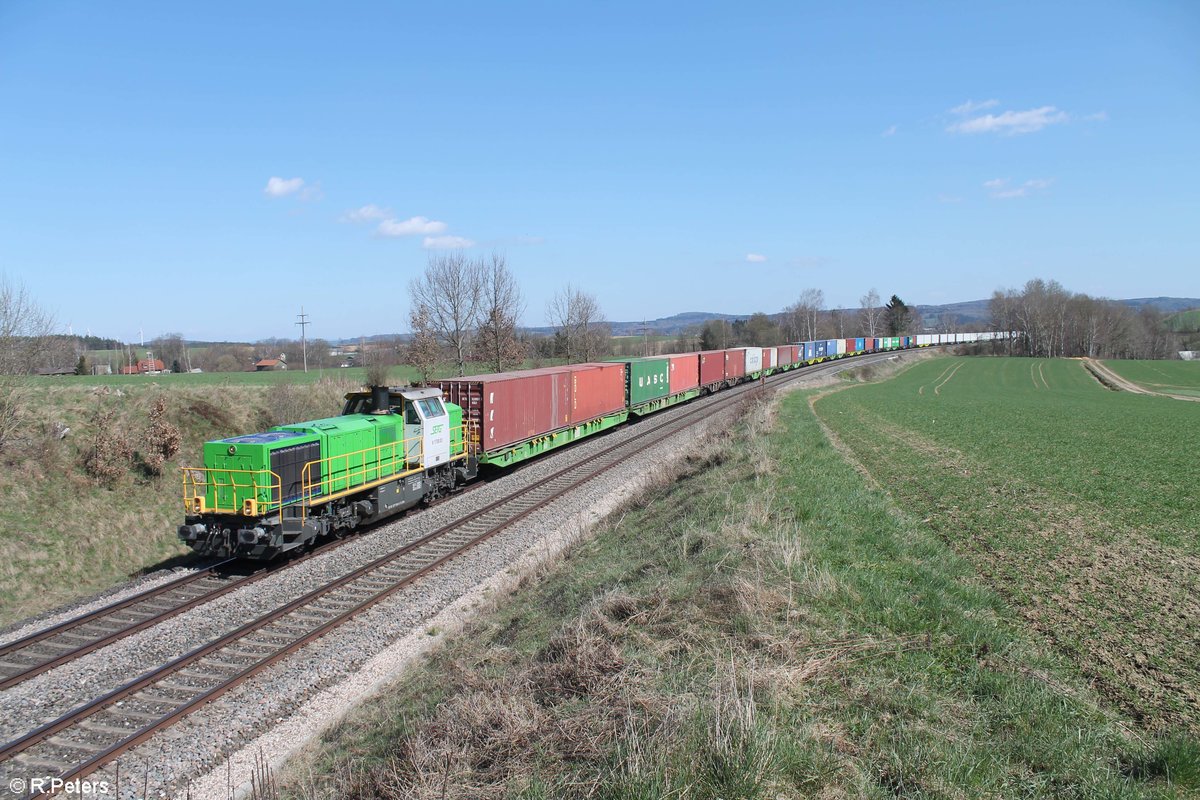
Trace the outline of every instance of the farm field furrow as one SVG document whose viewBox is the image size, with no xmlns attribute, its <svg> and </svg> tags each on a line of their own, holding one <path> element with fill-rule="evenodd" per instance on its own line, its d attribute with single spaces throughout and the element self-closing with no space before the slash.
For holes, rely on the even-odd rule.
<svg viewBox="0 0 1200 800">
<path fill-rule="evenodd" d="M 1196 783 L 1177 774 L 1190 763 L 1187 750 L 1132 733 L 1128 721 L 1102 709 L 1099 697 L 1064 659 L 1029 635 L 998 595 L 977 584 L 973 568 L 924 525 L 859 477 L 827 439 L 810 409 L 811 392 L 796 392 L 775 403 L 761 403 L 706 444 L 679 470 L 662 474 L 654 487 L 600 525 L 594 536 L 570 549 L 562 563 L 531 574 L 394 685 L 356 710 L 287 768 L 281 779 L 284 797 L 700 798 L 897 797 L 1183 797 Z"/>
<path fill-rule="evenodd" d="M 1189 493 L 1194 485 L 1194 454 L 1200 444 L 1200 408 L 1170 399 L 1106 391 L 1077 362 L 1020 359 L 936 359 L 918 365 L 893 380 L 837 392 L 814 406 L 837 438 L 870 475 L 974 565 L 983 579 L 1005 597 L 1025 620 L 1077 664 L 1109 700 L 1151 730 L 1200 729 L 1200 578 L 1197 532 L 1200 528 L 1200 509 Z"/>
<path fill-rule="evenodd" d="M 1200 362 L 1149 360 L 1106 360 L 1102 364 L 1124 378 L 1150 391 L 1194 397 L 1200 397 Z"/>
</svg>

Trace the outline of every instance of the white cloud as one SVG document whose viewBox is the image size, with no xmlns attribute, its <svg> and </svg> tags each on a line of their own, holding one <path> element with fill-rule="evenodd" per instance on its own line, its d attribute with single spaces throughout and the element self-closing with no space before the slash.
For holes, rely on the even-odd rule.
<svg viewBox="0 0 1200 800">
<path fill-rule="evenodd" d="M 283 197 L 300 191 L 304 186 L 304 180 L 298 177 L 289 179 L 272 176 L 268 181 L 264 189 L 264 193 L 272 197 Z"/>
<path fill-rule="evenodd" d="M 963 115 L 994 107 L 1000 103 L 995 98 L 983 101 L 977 102 L 969 100 L 962 104 L 951 109 L 949 113 L 957 115 Z"/>
<path fill-rule="evenodd" d="M 938 200 L 940 203 L 951 204 L 962 202 L 963 198 L 959 196 L 943 194 L 938 194 Z"/>
<path fill-rule="evenodd" d="M 1108 121 L 1108 114 L 1104 111 L 1100 111 L 1095 113 L 1087 115 L 1082 118 L 1086 121 Z"/>
<path fill-rule="evenodd" d="M 1054 180 L 1039 178 L 1037 179 L 1030 179 L 1018 185 L 1014 185 L 1007 179 L 995 179 L 984 182 L 983 186 L 989 190 L 989 195 L 995 199 L 1011 199 L 1029 196 L 1033 192 L 1047 189 Z"/>
<path fill-rule="evenodd" d="M 763 263 L 767 261 L 767 257 L 765 255 L 754 253 L 748 253 L 745 257 L 745 261 L 752 263 Z"/>
<path fill-rule="evenodd" d="M 475 246 L 475 241 L 460 236 L 448 235 L 446 236 L 428 236 L 423 239 L 422 247 L 426 249 L 461 249 Z"/>
<path fill-rule="evenodd" d="M 373 204 L 369 204 L 356 209 L 348 211 L 340 218 L 342 222 L 360 223 L 386 219 L 391 217 L 392 212 L 388 209 L 377 206 Z"/>
<path fill-rule="evenodd" d="M 379 224 L 376 232 L 380 235 L 390 237 L 400 237 L 404 236 L 436 234 L 444 232 L 447 228 L 446 223 L 429 219 L 423 216 L 415 216 L 406 220 L 386 219 Z"/>
<path fill-rule="evenodd" d="M 1024 111 L 1005 111 L 998 115 L 988 114 L 968 119 L 948 126 L 947 131 L 954 133 L 972 134 L 979 133 L 996 133 L 1004 135 L 1012 135 L 1035 132 L 1049 125 L 1066 122 L 1069 116 L 1052 105 Z"/>
<path fill-rule="evenodd" d="M 898 129 L 897 125 L 893 124 L 886 129 L 882 132 L 881 136 L 886 137 L 892 136 L 896 133 Z"/>
</svg>

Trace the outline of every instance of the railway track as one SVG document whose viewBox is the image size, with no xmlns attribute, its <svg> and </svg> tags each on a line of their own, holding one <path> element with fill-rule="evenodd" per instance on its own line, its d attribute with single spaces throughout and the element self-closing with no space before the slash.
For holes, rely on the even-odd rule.
<svg viewBox="0 0 1200 800">
<path fill-rule="evenodd" d="M 82 778 L 328 632 L 408 586 L 441 565 L 485 541 L 649 446 L 668 438 L 741 401 L 758 386 L 751 384 L 724 393 L 669 420 L 646 419 L 639 423 L 634 436 L 556 472 L 393 551 L 83 705 L 0 748 L 0 782 L 31 774 L 59 776 L 66 781 Z M 832 363 L 767 379 L 766 385 L 780 385 L 797 379 L 848 368 L 853 365 Z M 864 358 L 856 364 L 882 359 Z"/>
<path fill-rule="evenodd" d="M 70 662 L 121 639 L 151 627 L 280 571 L 300 564 L 311 558 L 347 543 L 349 538 L 328 542 L 299 557 L 268 566 L 259 566 L 251 573 L 234 577 L 222 573 L 222 569 L 238 563 L 238 559 L 225 559 L 173 580 L 4 644 L 0 646 L 0 690 L 7 689 L 44 672 Z M 452 497 L 474 489 L 477 485 L 457 492 Z M 435 502 L 444 502 L 448 497 Z"/>
</svg>

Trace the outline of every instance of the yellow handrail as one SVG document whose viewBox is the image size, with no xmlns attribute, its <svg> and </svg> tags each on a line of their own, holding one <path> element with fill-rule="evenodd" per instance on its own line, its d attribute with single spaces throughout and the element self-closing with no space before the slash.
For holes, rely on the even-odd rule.
<svg viewBox="0 0 1200 800">
<path fill-rule="evenodd" d="M 422 443 L 418 441 L 416 450 L 411 457 L 408 451 L 408 437 L 399 441 L 307 462 L 301 472 L 302 519 L 306 516 L 308 507 L 342 497 L 356 491 L 409 475 L 424 471 Z M 456 450 L 451 453 L 450 460 L 454 461 L 478 452 L 478 426 L 465 422 L 456 427 L 460 435 Z M 313 471 L 317 468 L 319 477 L 314 480 Z M 334 491 L 335 484 L 344 487 Z M 335 464 L 340 466 L 340 470 L 334 471 Z M 368 461 L 368 454 L 373 455 L 373 459 Z"/>
<path fill-rule="evenodd" d="M 182 471 L 184 509 L 186 514 L 218 513 L 256 516 L 270 511 L 276 505 L 282 522 L 282 482 L 279 475 L 269 469 L 247 470 L 219 468 L 183 467 Z M 230 488 L 230 505 L 221 504 L 221 488 Z M 243 498 L 242 505 L 238 505 L 239 490 L 249 490 L 251 497 Z M 262 491 L 267 491 L 273 500 L 260 504 L 259 498 Z M 211 508 L 208 503 L 208 491 L 210 487 L 214 488 Z M 245 476 L 245 480 L 239 480 L 239 476 Z"/>
<path fill-rule="evenodd" d="M 308 462 L 302 467 L 299 496 L 290 500 L 282 496 L 282 478 L 269 469 L 249 470 L 197 467 L 182 467 L 184 512 L 190 515 L 209 513 L 255 516 L 277 510 L 282 523 L 283 508 L 300 500 L 302 519 L 307 516 L 306 507 L 331 500 L 349 493 L 425 470 L 420 442 L 410 459 L 408 451 L 408 437 L 398 441 Z M 457 427 L 460 437 L 450 456 L 451 462 L 477 453 L 481 446 L 479 425 L 472 421 L 465 421 Z M 221 488 L 231 488 L 229 505 L 220 503 Z M 251 496 L 238 505 L 239 490 L 251 492 Z M 269 492 L 270 501 L 262 504 L 258 499 L 262 491 Z M 215 488 L 211 507 L 208 501 L 208 489 Z M 314 481 L 313 472 L 319 468 L 318 476 Z M 335 484 L 344 487 L 334 492 Z M 334 472 L 335 463 L 340 469 Z"/>
</svg>

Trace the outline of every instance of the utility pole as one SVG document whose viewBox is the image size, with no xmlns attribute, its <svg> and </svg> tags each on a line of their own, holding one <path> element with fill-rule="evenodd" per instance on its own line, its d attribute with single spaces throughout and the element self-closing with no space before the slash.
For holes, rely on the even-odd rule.
<svg viewBox="0 0 1200 800">
<path fill-rule="evenodd" d="M 307 366 L 306 343 L 306 329 L 307 325 L 311 324 L 307 319 L 308 315 L 304 313 L 304 309 L 302 305 L 301 312 L 298 316 L 299 321 L 296 324 L 300 326 L 302 330 L 302 348 L 304 372 L 308 372 Z"/>
</svg>

